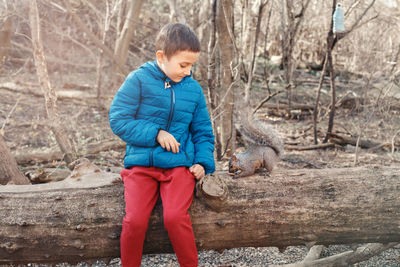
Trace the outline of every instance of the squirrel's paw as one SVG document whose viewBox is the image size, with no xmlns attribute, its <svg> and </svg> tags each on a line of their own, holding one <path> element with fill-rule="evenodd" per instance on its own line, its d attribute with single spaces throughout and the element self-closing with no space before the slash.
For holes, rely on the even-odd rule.
<svg viewBox="0 0 400 267">
<path fill-rule="evenodd" d="M 231 167 L 230 167 L 228 171 L 228 175 L 232 176 L 233 180 L 234 179 L 238 178 L 238 176 L 242 171 L 239 169 L 235 169 Z"/>
<path fill-rule="evenodd" d="M 235 179 L 240 178 L 245 176 L 249 176 L 247 175 L 249 174 L 243 173 L 243 170 L 239 170 L 241 169 L 231 172 L 228 172 L 228 174 L 232 176 L 232 179 Z"/>
</svg>

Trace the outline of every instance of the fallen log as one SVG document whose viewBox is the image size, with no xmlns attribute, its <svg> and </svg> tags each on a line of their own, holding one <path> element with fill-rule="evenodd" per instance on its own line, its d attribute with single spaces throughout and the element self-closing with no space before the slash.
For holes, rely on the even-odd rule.
<svg viewBox="0 0 400 267">
<path fill-rule="evenodd" d="M 25 174 L 29 179 L 31 182 L 36 184 L 39 183 L 47 183 L 52 182 L 61 181 L 68 177 L 71 173 L 71 171 L 67 168 L 36 168 L 32 170 L 30 170 L 25 172 Z"/>
<path fill-rule="evenodd" d="M 80 90 L 74 89 L 76 90 L 66 90 L 58 87 L 56 94 L 58 100 L 65 100 L 72 101 L 77 104 L 82 104 L 86 106 L 88 105 L 98 107 L 98 97 L 93 94 Z M 36 87 L 31 88 L 26 86 L 22 84 L 20 85 L 16 83 L 12 82 L 8 82 L 4 83 L 0 83 L 0 88 L 8 91 L 13 92 L 32 95 L 36 97 L 42 97 L 44 96 L 42 92 L 38 91 Z M 108 95 L 104 95 L 99 98 L 105 101 L 111 101 L 113 96 Z"/>
<path fill-rule="evenodd" d="M 22 151 L 17 151 L 14 155 L 15 160 L 16 158 L 17 163 L 21 165 L 28 164 L 32 162 L 36 163 L 39 162 L 49 162 L 53 161 L 62 160 L 63 156 L 62 152 L 58 151 L 40 152 L 30 152 L 20 150 Z M 97 154 L 103 151 L 116 150 L 122 150 L 125 148 L 126 144 L 119 140 L 115 141 L 111 140 L 109 141 L 103 141 L 98 143 L 90 144 L 85 148 L 82 149 L 82 154 L 85 156 L 93 154 Z"/>
<path fill-rule="evenodd" d="M 310 150 L 323 149 L 333 147 L 335 147 L 335 144 L 331 143 L 322 143 L 324 144 L 311 145 L 307 146 L 291 145 L 287 145 L 285 146 L 285 150 L 290 151 L 303 151 Z"/>
<path fill-rule="evenodd" d="M 360 139 L 359 142 L 358 146 L 365 149 L 375 150 L 382 149 L 389 151 L 394 151 L 394 149 L 399 147 L 400 145 L 399 143 L 394 141 L 395 136 L 396 138 L 397 132 L 393 137 L 391 143 L 378 143 L 370 140 L 366 140 Z M 329 136 L 329 140 L 333 143 L 343 146 L 348 145 L 357 146 L 357 137 L 351 137 L 339 135 L 334 133 L 330 133 Z"/>
<path fill-rule="evenodd" d="M 4 89 L 10 91 L 19 93 L 23 93 L 30 94 L 35 96 L 42 97 L 44 96 L 43 92 L 41 92 L 37 90 L 34 90 L 37 88 L 31 88 L 22 86 L 12 82 L 8 82 L 4 83 L 0 83 L 0 89 Z M 94 99 L 97 97 L 85 92 L 80 91 L 82 90 L 60 90 L 58 91 L 57 92 L 57 98 L 60 99 L 75 99 L 80 100 L 85 99 L 87 100 Z"/>
<path fill-rule="evenodd" d="M 199 250 L 222 250 L 227 248 L 273 246 L 282 248 L 292 245 L 321 245 L 377 242 L 381 243 L 400 242 L 400 167 L 357 167 L 355 168 L 283 170 L 275 170 L 270 176 L 256 175 L 242 179 L 233 179 L 224 173 L 218 172 L 201 180 L 197 187 L 196 197 L 190 209 L 197 245 Z M 112 184 L 119 179 L 119 174 L 107 174 L 96 170 L 91 174 L 78 175 L 74 173 L 64 181 L 38 185 L 12 185 L 0 186 L 0 260 L 0 264 L 76 262 L 119 257 L 119 240 L 124 209 L 123 184 Z M 167 234 L 162 225 L 162 209 L 159 202 L 152 214 L 144 247 L 145 253 L 158 253 L 173 252 Z"/>
<path fill-rule="evenodd" d="M 334 133 L 330 133 L 329 136 L 329 140 L 334 143 L 344 146 L 348 144 L 355 146 L 357 145 L 357 138 L 344 136 L 339 135 Z M 378 143 L 374 142 L 375 141 L 365 140 L 361 139 L 359 142 L 359 147 L 369 149 L 380 146 L 382 144 Z"/>
</svg>

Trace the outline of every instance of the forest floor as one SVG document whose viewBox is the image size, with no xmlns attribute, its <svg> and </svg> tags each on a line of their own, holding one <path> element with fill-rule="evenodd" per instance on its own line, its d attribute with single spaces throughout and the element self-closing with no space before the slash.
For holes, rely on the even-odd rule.
<svg viewBox="0 0 400 267">
<path fill-rule="evenodd" d="M 338 102 L 333 132 L 343 136 L 370 141 L 382 145 L 371 149 L 360 149 L 357 154 L 355 145 L 336 145 L 330 148 L 301 151 L 286 149 L 284 160 L 280 162 L 278 168 L 322 168 L 349 167 L 358 165 L 379 166 L 400 166 L 400 89 L 399 85 L 383 78 L 367 79 L 354 75 L 343 78 L 339 76 L 336 80 Z M 108 121 L 108 109 L 101 106 L 109 106 L 112 96 L 108 97 L 102 105 L 98 105 L 95 99 L 96 92 L 93 88 L 94 78 L 80 74 L 76 76 L 64 77 L 61 82 L 52 84 L 59 92 L 79 93 L 75 98 L 60 98 L 58 102 L 59 115 L 80 156 L 85 156 L 101 168 L 118 170 L 123 167 L 124 146 L 93 154 L 86 154 L 88 146 L 95 146 L 110 141 L 118 143 L 119 139 L 111 131 Z M 47 119 L 43 96 L 37 95 L 41 90 L 34 75 L 20 75 L 13 77 L 0 76 L 0 131 L 14 155 L 24 155 L 39 152 L 50 152 L 59 151 L 55 138 L 50 129 Z M 313 107 L 319 77 L 310 72 L 303 71 L 296 74 L 296 87 L 293 91 L 293 106 L 300 104 L 304 106 L 287 111 L 284 93 L 276 96 L 257 113 L 259 118 L 271 122 L 280 132 L 287 147 L 313 145 L 312 111 L 308 107 Z M 325 135 L 328 120 L 327 109 L 330 100 L 329 81 L 328 76 L 321 93 L 321 110 L 318 131 L 319 144 Z M 45 162 L 32 161 L 19 166 L 25 173 L 42 168 L 65 168 L 64 164 L 56 159 Z M 400 248 L 391 249 L 392 253 L 383 265 L 358 265 L 362 266 L 400 266 Z M 245 257 L 246 251 L 235 251 L 241 255 L 224 266 L 264 266 L 240 261 Z M 267 94 L 267 90 L 260 86 L 252 92 L 254 106 L 258 104 L 255 100 L 264 98 Z M 217 164 L 218 169 L 227 170 L 227 158 Z M 269 84 L 273 91 L 278 90 L 281 85 L 277 82 Z M 165 265 L 159 264 L 153 266 L 174 266 L 169 257 Z M 6 84 L 10 82 L 21 90 L 17 91 Z M 267 252 L 289 258 L 284 253 Z M 91 99 L 86 99 L 82 95 L 92 95 Z M 259 249 L 250 249 L 255 253 L 260 253 Z M 305 253 L 304 248 L 298 247 L 301 253 Z M 239 144 L 238 151 L 243 150 L 243 146 Z M 395 148 L 392 154 L 392 140 Z M 254 257 L 251 251 L 247 252 Z"/>
<path fill-rule="evenodd" d="M 348 167 L 358 165 L 376 165 L 380 166 L 398 164 L 400 160 L 399 150 L 400 138 L 400 86 L 383 79 L 374 83 L 351 77 L 346 80 L 336 79 L 337 95 L 337 105 L 333 133 L 356 140 L 359 135 L 360 140 L 373 143 L 379 146 L 371 149 L 359 149 L 356 162 L 355 146 L 350 144 L 338 145 L 332 148 L 301 151 L 291 150 L 290 147 L 306 147 L 314 144 L 312 121 L 312 110 L 308 109 L 314 106 L 318 77 L 304 71 L 296 74 L 299 78 L 293 94 L 293 109 L 288 112 L 284 93 L 276 96 L 257 112 L 258 119 L 269 121 L 280 133 L 288 149 L 283 157 L 289 160 L 280 162 L 281 168 L 321 168 Z M 35 76 L 19 76 L 11 80 L 7 77 L 0 77 L 0 131 L 13 154 L 31 154 L 37 152 L 50 152 L 59 151 L 58 145 L 47 121 L 44 99 Z M 71 96 L 58 99 L 59 116 L 74 143 L 79 155 L 88 157 L 101 167 L 121 167 L 124 153 L 123 147 L 90 155 L 86 154 L 88 146 L 93 146 L 110 141 L 119 141 L 108 126 L 108 109 L 113 95 L 108 96 L 101 105 L 96 104 L 95 93 L 90 77 L 82 76 L 63 77 L 63 84 L 53 84 L 57 91 Z M 321 94 L 321 108 L 318 129 L 319 144 L 326 134 L 330 96 L 328 76 L 326 77 Z M 268 91 L 260 86 L 252 91 L 253 105 L 256 106 L 258 100 L 264 98 Z M 33 160 L 31 164 L 20 165 L 22 169 L 58 165 L 57 161 L 43 164 Z M 227 158 L 217 164 L 221 168 L 226 170 Z M 280 90 L 279 82 L 269 86 L 274 90 Z M 245 149 L 239 140 L 237 152 Z M 16 91 L 7 84 L 10 83 L 21 91 Z M 396 146 L 392 154 L 392 140 Z M 90 99 L 84 98 L 91 95 Z"/>
</svg>

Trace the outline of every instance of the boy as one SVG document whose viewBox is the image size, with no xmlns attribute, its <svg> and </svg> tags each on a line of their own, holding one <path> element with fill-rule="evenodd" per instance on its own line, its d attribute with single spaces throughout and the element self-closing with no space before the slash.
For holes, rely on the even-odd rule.
<svg viewBox="0 0 400 267">
<path fill-rule="evenodd" d="M 198 266 L 197 251 L 188 210 L 192 202 L 195 180 L 215 171 L 215 164 L 213 156 L 214 146 L 214 137 L 204 95 L 200 86 L 191 76 L 191 68 L 198 58 L 200 51 L 200 44 L 194 32 L 188 26 L 178 23 L 169 23 L 162 28 L 156 39 L 156 60 L 144 64 L 137 70 L 130 73 L 115 96 L 111 105 L 109 115 L 110 125 L 114 133 L 127 143 L 124 168 L 121 173 L 125 188 L 125 216 L 123 220 L 121 239 L 121 260 L 123 266 L 140 266 L 144 239 L 150 215 L 160 192 L 163 205 L 164 224 L 179 262 L 181 266 Z"/>
</svg>

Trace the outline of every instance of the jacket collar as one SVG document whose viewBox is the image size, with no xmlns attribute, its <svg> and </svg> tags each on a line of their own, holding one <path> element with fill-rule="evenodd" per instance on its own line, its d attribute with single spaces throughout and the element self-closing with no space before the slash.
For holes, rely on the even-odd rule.
<svg viewBox="0 0 400 267">
<path fill-rule="evenodd" d="M 141 66 L 141 67 L 146 69 L 150 71 L 152 75 L 159 79 L 163 80 L 165 82 L 169 82 L 173 84 L 176 84 L 176 82 L 172 81 L 162 70 L 158 65 L 157 62 L 157 60 L 152 60 L 154 61 L 150 61 Z M 190 74 L 182 79 L 179 83 L 181 82 L 188 77 L 192 77 L 192 70 Z"/>
</svg>

